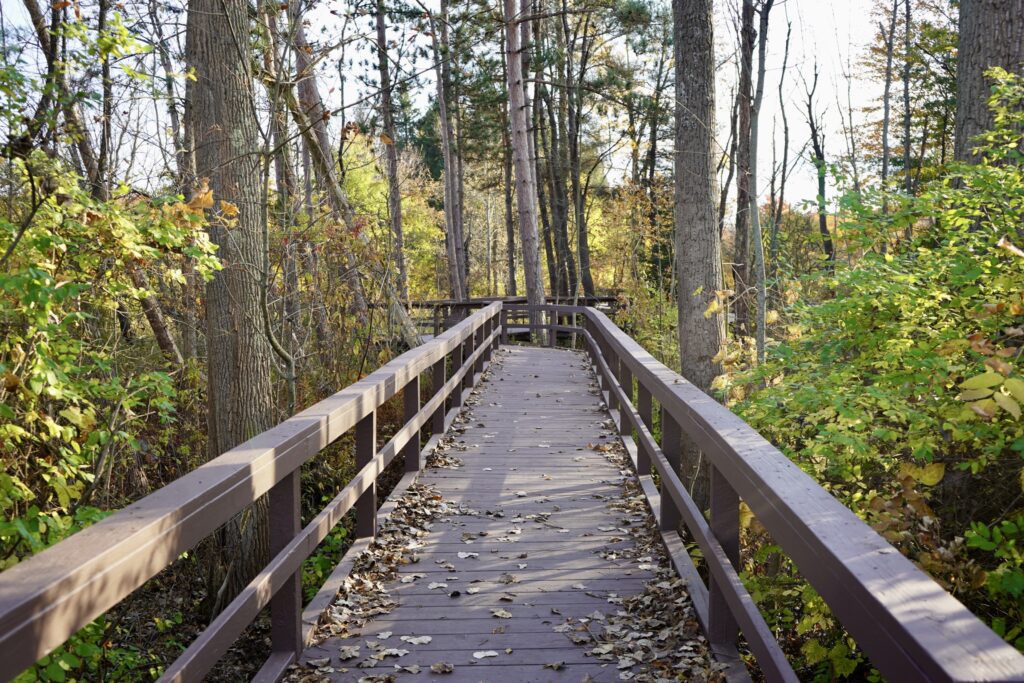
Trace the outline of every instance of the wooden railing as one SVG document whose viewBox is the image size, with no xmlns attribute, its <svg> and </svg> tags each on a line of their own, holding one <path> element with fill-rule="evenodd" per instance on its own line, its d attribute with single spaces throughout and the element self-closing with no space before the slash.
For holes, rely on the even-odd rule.
<svg viewBox="0 0 1024 683">
<path fill-rule="evenodd" d="M 0 574 L 0 680 L 11 679 L 115 604 L 256 500 L 268 495 L 271 561 L 166 671 L 163 681 L 200 681 L 262 609 L 270 605 L 272 653 L 256 678 L 274 681 L 301 652 L 304 641 L 301 617 L 300 567 L 347 511 L 356 508 L 357 537 L 374 536 L 376 519 L 376 478 L 399 453 L 405 455 L 406 485 L 421 467 L 421 455 L 442 435 L 486 365 L 499 340 L 500 303 L 491 303 L 428 343 L 411 350 L 360 381 L 235 448 L 110 517 Z M 310 523 L 300 529 L 299 487 L 301 466 L 342 435 L 354 428 L 358 473 Z M 404 423 L 387 445 L 377 448 L 376 409 L 400 392 L 404 395 Z M 422 374 L 430 377 L 431 394 L 421 402 Z M 426 429 L 433 435 L 421 451 L 421 432 Z"/>
<path fill-rule="evenodd" d="M 740 632 L 768 681 L 798 681 L 774 636 L 739 577 L 739 501 L 743 500 L 883 675 L 890 681 L 1024 681 L 1024 657 L 742 420 L 654 358 L 599 310 L 579 307 L 505 305 L 501 325 L 544 329 L 551 344 L 559 333 L 581 336 L 600 378 L 601 389 L 633 461 L 676 568 L 688 582 L 696 613 L 714 650 L 725 658 L 735 657 Z M 698 507 L 677 475 L 684 439 L 698 447 L 711 466 L 711 499 L 708 519 Z M 706 586 L 686 551 L 680 532 L 683 528 L 701 549 L 711 579 Z M 660 441 L 653 436 L 655 410 L 660 410 Z M 654 485 L 652 470 L 660 478 L 660 492 Z"/>
<path fill-rule="evenodd" d="M 268 494 L 272 560 L 167 670 L 164 680 L 189 681 L 202 678 L 264 607 L 270 605 L 272 651 L 256 679 L 274 681 L 297 656 L 306 642 L 300 617 L 300 566 L 347 511 L 355 509 L 361 543 L 376 533 L 376 477 L 401 452 L 407 473 L 397 488 L 408 485 L 421 467 L 421 456 L 445 431 L 499 343 L 513 329 L 543 330 L 549 345 L 573 335 L 584 344 L 600 377 L 601 389 L 632 459 L 674 565 L 686 580 L 700 622 L 718 656 L 736 662 L 740 633 L 768 681 L 796 681 L 796 676 L 739 576 L 739 501 L 743 499 L 883 675 L 891 681 L 1024 681 L 1023 657 L 733 413 L 656 360 L 597 309 L 572 306 L 528 306 L 493 302 L 425 345 L 409 351 L 362 380 L 219 457 L 116 514 L 0 574 L 0 681 L 12 678 L 118 602 L 254 501 Z M 301 465 L 354 428 L 358 473 L 310 523 L 300 529 L 299 478 Z M 677 474 L 684 439 L 699 447 L 711 466 L 710 518 L 696 506 Z M 376 409 L 402 391 L 405 423 L 385 446 L 377 448 Z M 686 551 L 682 531 L 700 547 L 710 578 L 706 586 Z M 421 400 L 423 374 L 430 376 L 431 395 Z M 654 438 L 656 410 L 659 414 L 660 439 Z M 421 450 L 421 431 L 433 434 Z"/>
</svg>

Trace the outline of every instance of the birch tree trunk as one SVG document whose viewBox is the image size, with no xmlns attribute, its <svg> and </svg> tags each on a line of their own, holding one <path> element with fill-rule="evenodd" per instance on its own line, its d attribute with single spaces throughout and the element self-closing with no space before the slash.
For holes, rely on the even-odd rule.
<svg viewBox="0 0 1024 683">
<path fill-rule="evenodd" d="M 725 337 L 725 316 L 712 308 L 723 282 L 721 251 L 716 212 L 716 152 L 714 140 L 715 95 L 714 90 L 715 61 L 712 10 L 713 0 L 673 0 L 676 93 L 675 164 L 675 193 L 674 216 L 678 286 L 679 325 L 678 330 L 682 374 L 699 388 L 707 392 L 720 369 L 716 359 Z M 692 484 L 692 495 L 700 509 L 706 509 L 709 499 L 709 469 L 696 450 L 690 446 L 684 449 L 681 476 Z"/>
<path fill-rule="evenodd" d="M 521 45 L 520 22 L 528 27 L 528 23 L 517 18 L 517 0 L 504 0 L 506 55 L 513 159 L 516 179 L 516 193 L 527 302 L 534 307 L 545 304 L 545 294 L 541 269 L 537 220 L 537 192 L 533 169 L 533 159 L 526 107 L 525 85 L 521 52 L 526 47 Z M 530 324 L 539 324 L 539 316 L 532 316 Z M 525 16 L 528 6 L 524 0 L 523 5 Z"/>
</svg>

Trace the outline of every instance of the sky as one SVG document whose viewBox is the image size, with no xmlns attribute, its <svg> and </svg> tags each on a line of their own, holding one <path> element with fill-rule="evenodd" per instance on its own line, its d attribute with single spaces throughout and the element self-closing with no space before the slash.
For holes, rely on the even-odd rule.
<svg viewBox="0 0 1024 683">
<path fill-rule="evenodd" d="M 819 107 L 824 110 L 827 154 L 833 156 L 844 152 L 839 97 L 844 108 L 847 86 L 842 72 L 848 61 L 854 73 L 877 29 L 871 14 L 872 0 L 777 0 L 770 16 L 765 92 L 761 118 L 759 195 L 767 196 L 772 153 L 773 131 L 779 146 L 782 138 L 778 89 L 787 23 L 792 22 L 792 37 L 784 90 L 791 133 L 790 159 L 800 154 L 809 136 L 804 111 L 803 77 L 810 78 L 817 58 L 820 74 Z M 321 88 L 330 106 L 338 106 L 342 100 L 351 103 L 366 95 L 368 88 L 360 82 L 358 71 L 364 68 L 375 81 L 375 55 L 370 53 L 368 41 L 360 40 L 348 47 L 345 57 L 354 59 L 355 72 L 347 71 L 343 88 L 337 65 L 337 56 L 321 65 Z M 340 10 L 348 6 L 346 0 L 320 0 L 306 16 L 311 20 L 307 33 L 310 40 L 323 44 L 335 42 L 342 25 Z M 720 62 L 728 61 L 735 51 L 734 7 L 740 0 L 715 0 L 717 54 Z M 738 77 L 732 64 L 726 64 L 718 73 L 717 93 L 719 138 L 724 146 L 727 138 L 731 92 Z M 787 197 L 793 201 L 813 200 L 816 195 L 816 173 L 804 154 L 788 181 Z M 855 126 L 865 122 L 863 109 L 877 103 L 882 85 L 854 78 L 851 90 Z M 4 20 L 9 23 L 27 25 L 27 17 L 20 2 L 3 0 Z M 429 70 L 422 77 L 422 87 L 417 102 L 425 108 L 434 98 L 433 73 Z M 347 35 L 372 32 L 372 27 L 366 16 L 347 26 Z M 424 0 L 427 7 L 436 8 L 439 0 Z M 429 61 L 419 60 L 417 70 L 430 66 Z"/>
<path fill-rule="evenodd" d="M 760 194 L 767 194 L 767 178 L 771 160 L 772 120 L 778 120 L 777 138 L 781 146 L 782 135 L 777 81 L 782 65 L 787 22 L 792 22 L 792 35 L 784 94 L 790 102 L 787 109 L 791 135 L 790 156 L 797 155 L 810 136 L 806 121 L 803 76 L 810 82 L 816 58 L 819 66 L 819 105 L 824 111 L 824 127 L 826 135 L 826 153 L 836 154 L 844 151 L 840 103 L 845 111 L 847 86 L 843 70 L 855 74 L 850 92 L 855 126 L 863 125 L 865 119 L 864 108 L 874 106 L 881 97 L 881 85 L 857 78 L 858 65 L 877 30 L 877 21 L 871 17 L 872 0 L 777 0 L 770 16 L 765 92 L 758 154 L 761 161 Z M 817 191 L 815 169 L 805 160 L 790 179 L 786 195 L 796 200 L 815 198 Z M 726 3 L 718 0 L 716 6 L 721 38 L 733 41 L 733 34 L 723 32 L 722 20 Z M 728 103 L 719 97 L 720 119 L 728 116 Z M 728 85 L 719 85 L 719 93 L 728 93 Z M 848 60 L 853 69 L 845 68 Z M 733 79 L 734 73 L 723 74 Z"/>
</svg>

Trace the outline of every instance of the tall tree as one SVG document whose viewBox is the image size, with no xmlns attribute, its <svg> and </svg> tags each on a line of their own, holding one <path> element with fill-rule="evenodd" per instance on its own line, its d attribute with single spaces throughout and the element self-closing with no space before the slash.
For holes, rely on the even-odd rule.
<svg viewBox="0 0 1024 683">
<path fill-rule="evenodd" d="M 678 330 L 681 369 L 684 376 L 702 390 L 709 391 L 713 380 L 721 370 L 716 359 L 725 337 L 725 319 L 718 307 L 723 278 L 721 252 L 716 210 L 716 152 L 714 140 L 715 92 L 714 88 L 715 66 L 712 0 L 673 0 L 676 95 L 675 162 L 675 193 L 674 216 L 677 266 L 679 319 Z M 692 482 L 693 497 L 702 510 L 706 507 L 709 499 L 709 474 L 707 465 L 691 447 L 684 451 L 681 473 Z"/>
<path fill-rule="evenodd" d="M 409 300 L 408 277 L 404 253 L 404 244 L 402 224 L 401 199 L 398 164 L 397 137 L 393 111 L 389 61 L 387 47 L 385 0 L 377 0 L 376 11 L 377 54 L 383 127 L 383 137 L 386 171 L 388 182 L 388 199 L 389 217 L 394 243 L 394 256 L 398 272 L 399 296 L 404 303 Z"/>
<path fill-rule="evenodd" d="M 754 99 L 752 104 L 750 134 L 749 140 L 750 182 L 749 212 L 750 216 L 754 273 L 754 283 L 756 290 L 756 351 L 759 364 L 764 362 L 766 336 L 765 332 L 766 318 L 766 274 L 764 245 L 760 220 L 759 203 L 757 156 L 759 133 L 760 110 L 763 98 L 766 67 L 766 49 L 770 12 L 775 0 L 762 0 L 760 11 L 758 41 L 758 71 Z"/>
<path fill-rule="evenodd" d="M 983 73 L 991 67 L 998 66 L 1017 74 L 1024 74 L 1024 0 L 961 0 L 957 76 L 957 106 L 955 120 L 954 157 L 961 161 L 972 161 L 976 158 L 972 151 L 974 138 L 992 127 L 993 120 L 988 106 L 989 86 Z"/>
<path fill-rule="evenodd" d="M 196 167 L 201 178 L 208 178 L 209 187 L 200 186 L 192 202 L 211 208 L 209 229 L 224 268 L 208 284 L 205 298 L 208 366 L 208 456 L 212 458 L 271 427 L 273 420 L 270 349 L 265 338 L 260 303 L 264 227 L 261 220 L 260 151 L 253 105 L 251 62 L 238 56 L 249 52 L 249 4 L 243 0 L 189 0 L 185 58 L 195 77 L 190 105 L 196 145 Z M 266 562 L 266 529 L 264 512 L 259 505 L 233 519 L 219 532 L 210 564 L 209 607 L 218 612 Z"/>
<path fill-rule="evenodd" d="M 750 146 L 752 95 L 752 66 L 756 32 L 754 25 L 754 0 L 742 0 L 740 39 L 740 77 L 737 95 L 738 112 L 736 166 L 737 200 L 732 270 L 736 295 L 734 306 L 737 331 L 745 333 L 748 327 L 749 309 L 747 291 L 749 284 L 749 270 L 750 176 Z"/>
<path fill-rule="evenodd" d="M 521 51 L 527 47 L 530 21 L 524 19 L 529 13 L 529 0 L 522 0 L 521 9 L 517 7 L 516 0 L 504 0 L 504 11 L 511 139 L 516 181 L 516 193 L 527 303 L 537 306 L 545 304 L 545 295 L 541 269 L 537 217 L 537 193 L 525 90 L 525 78 Z"/>
</svg>

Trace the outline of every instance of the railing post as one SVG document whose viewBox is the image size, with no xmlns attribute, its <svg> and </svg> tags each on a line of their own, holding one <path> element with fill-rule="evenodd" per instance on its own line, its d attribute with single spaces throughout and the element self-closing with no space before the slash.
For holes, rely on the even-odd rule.
<svg viewBox="0 0 1024 683">
<path fill-rule="evenodd" d="M 557 317 L 555 310 L 551 310 L 548 315 L 549 325 L 548 346 L 552 348 L 556 347 L 557 335 L 556 331 Z"/>
<path fill-rule="evenodd" d="M 474 351 L 479 349 L 483 345 L 485 337 L 485 331 L 483 326 L 476 328 L 473 334 L 474 343 L 473 346 Z M 474 386 L 475 382 L 474 373 L 480 373 L 483 371 L 484 361 L 484 356 L 482 352 L 477 358 L 474 364 L 472 373 L 470 373 L 470 386 Z"/>
<path fill-rule="evenodd" d="M 637 408 L 640 418 L 653 435 L 653 407 L 652 396 L 650 392 L 640 380 L 637 384 L 638 407 Z M 637 473 L 641 476 L 651 474 L 651 465 L 650 454 L 642 447 L 638 446 L 637 465 Z"/>
<path fill-rule="evenodd" d="M 355 434 L 356 458 L 356 465 L 360 470 L 376 456 L 376 413 L 375 409 L 357 423 Z M 376 489 L 376 477 L 356 503 L 356 538 L 373 537 L 376 532 L 376 516 L 377 512 Z"/>
<path fill-rule="evenodd" d="M 404 388 L 403 395 L 404 420 L 406 424 L 416 416 L 420 408 L 420 376 L 416 375 Z M 402 450 L 406 472 L 416 472 L 420 470 L 420 439 L 421 431 L 417 430 Z"/>
<path fill-rule="evenodd" d="M 441 311 L 439 306 L 435 306 L 433 309 L 433 324 L 434 336 L 435 338 L 440 335 L 441 331 Z"/>
<path fill-rule="evenodd" d="M 451 355 L 452 363 L 452 376 L 454 377 L 459 371 L 463 364 L 464 352 L 464 343 L 460 343 L 453 351 Z M 464 386 L 464 381 L 460 381 L 454 389 L 451 398 L 451 408 L 459 408 L 462 404 L 462 393 Z"/>
<path fill-rule="evenodd" d="M 301 628 L 301 571 L 296 571 L 285 582 L 270 600 L 271 618 L 271 642 L 274 653 L 284 652 L 294 653 L 296 658 L 301 654 L 303 647 Z M 271 557 L 277 554 L 299 533 L 301 527 L 300 508 L 300 470 L 293 470 L 269 491 L 269 548 Z"/>
<path fill-rule="evenodd" d="M 500 321 L 501 329 L 500 342 L 503 346 L 508 344 L 508 311 L 503 307 L 500 312 Z"/>
<path fill-rule="evenodd" d="M 662 405 L 661 416 L 662 438 L 661 447 L 667 461 L 674 472 L 678 473 L 681 457 L 682 436 L 680 426 Z M 660 526 L 663 531 L 676 531 L 680 521 L 680 514 L 678 508 L 667 491 L 667 487 L 663 482 L 661 491 L 660 510 Z"/>
<path fill-rule="evenodd" d="M 739 568 L 739 499 L 736 492 L 716 467 L 710 466 L 710 528 L 734 567 Z M 709 641 L 712 647 L 730 645 L 735 645 L 738 633 L 738 624 L 727 603 L 722 587 L 711 577 L 709 581 L 709 620 L 708 629 Z"/>
<path fill-rule="evenodd" d="M 610 376 L 608 379 L 608 396 L 607 405 L 609 411 L 618 409 L 618 401 L 615 393 L 612 389 L 612 385 L 618 376 L 619 363 L 619 359 L 611 354 L 610 347 L 602 342 L 601 346 L 602 354 L 608 366 Z"/>
<path fill-rule="evenodd" d="M 432 377 L 433 395 L 437 395 L 441 392 L 446 381 L 446 356 L 442 356 L 439 360 L 434 363 L 432 369 Z M 432 417 L 431 428 L 432 435 L 444 434 L 445 429 L 445 424 L 446 405 L 443 399 Z"/>
<path fill-rule="evenodd" d="M 619 365 L 619 383 L 622 388 L 626 398 L 631 403 L 634 401 L 633 394 L 633 376 L 626 362 L 620 360 Z M 628 408 L 624 405 L 620 407 L 620 418 L 619 431 L 620 435 L 631 435 L 632 431 L 632 427 L 626 415 Z"/>
</svg>

